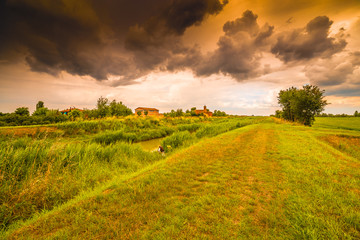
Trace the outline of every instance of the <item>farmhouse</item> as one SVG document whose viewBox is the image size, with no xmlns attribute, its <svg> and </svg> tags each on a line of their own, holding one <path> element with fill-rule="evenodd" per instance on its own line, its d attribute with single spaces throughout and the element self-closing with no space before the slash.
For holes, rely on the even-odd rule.
<svg viewBox="0 0 360 240">
<path fill-rule="evenodd" d="M 73 107 L 69 107 L 71 108 L 60 111 L 62 115 L 68 115 L 69 113 L 70 112 L 74 110 L 78 110 L 82 112 L 83 110 Z"/>
<path fill-rule="evenodd" d="M 155 108 L 154 108 L 139 107 L 135 109 L 135 114 L 137 114 L 137 112 L 141 112 L 142 115 L 146 115 L 143 113 L 146 111 L 148 112 L 148 116 L 159 116 L 162 114 L 159 114 L 159 110 Z"/>
<path fill-rule="evenodd" d="M 203 110 L 196 110 L 195 108 L 195 113 L 198 115 L 203 114 L 207 116 L 212 116 L 213 114 L 213 113 L 209 111 L 206 107 L 205 105 Z"/>
</svg>

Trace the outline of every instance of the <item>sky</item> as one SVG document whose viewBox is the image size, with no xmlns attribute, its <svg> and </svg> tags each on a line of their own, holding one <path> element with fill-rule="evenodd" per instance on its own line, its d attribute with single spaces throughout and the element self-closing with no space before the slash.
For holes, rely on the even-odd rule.
<svg viewBox="0 0 360 240">
<path fill-rule="evenodd" d="M 325 91 L 326 99 L 329 103 L 324 112 L 353 114 L 355 110 L 360 110 L 360 0 L 271 0 L 136 0 L 132 1 L 118 0 L 0 0 L 0 112 L 13 112 L 18 107 L 29 107 L 31 112 L 35 110 L 36 103 L 41 100 L 47 108 L 63 110 L 71 106 L 90 109 L 95 108 L 97 99 L 102 96 L 112 100 L 121 101 L 133 110 L 137 107 L 154 107 L 164 112 L 180 108 L 184 110 L 194 107 L 201 108 L 205 105 L 211 110 L 221 110 L 230 114 L 245 115 L 270 115 L 280 108 L 277 102 L 278 91 L 294 86 L 300 88 L 306 84 L 316 85 Z"/>
</svg>

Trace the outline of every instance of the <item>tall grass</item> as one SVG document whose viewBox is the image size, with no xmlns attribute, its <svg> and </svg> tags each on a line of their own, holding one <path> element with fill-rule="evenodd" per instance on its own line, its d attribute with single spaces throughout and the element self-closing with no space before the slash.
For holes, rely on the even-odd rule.
<svg viewBox="0 0 360 240">
<path fill-rule="evenodd" d="M 40 140 L 36 140 L 29 138 L 21 138 L 6 142 L 4 141 L 0 143 L 0 228 L 5 228 L 15 221 L 27 218 L 39 211 L 45 209 L 51 209 L 55 206 L 65 202 L 78 194 L 79 192 L 93 187 L 112 178 L 117 175 L 138 170 L 148 164 L 161 159 L 160 154 L 147 152 L 141 149 L 141 147 L 124 143 L 118 143 L 105 146 L 94 143 L 79 143 L 65 144 L 58 141 L 46 139 Z"/>
<path fill-rule="evenodd" d="M 177 130 L 180 131 L 185 131 L 194 132 L 198 130 L 201 126 L 201 124 L 197 123 L 193 123 L 191 124 L 182 124 L 177 126 Z"/>
<path fill-rule="evenodd" d="M 225 132 L 248 125 L 255 123 L 256 120 L 252 119 L 245 118 L 243 119 L 230 119 L 226 120 L 226 119 L 219 123 L 209 125 L 205 125 L 200 128 L 196 133 L 196 137 L 199 138 L 208 137 L 212 137 Z"/>
<path fill-rule="evenodd" d="M 185 146 L 188 146 L 195 142 L 199 139 L 206 137 L 212 137 L 228 131 L 248 125 L 253 124 L 259 120 L 258 118 L 236 118 L 234 119 L 229 118 L 225 119 L 219 119 L 219 121 L 208 123 L 210 124 L 196 124 L 198 123 L 190 124 L 186 124 L 180 125 L 176 128 L 182 132 L 177 132 L 170 136 L 164 139 L 161 144 L 166 152 L 172 152 L 174 149 Z M 196 131 L 196 133 L 190 134 L 191 130 L 192 132 Z"/>
<path fill-rule="evenodd" d="M 118 131 L 110 131 L 104 132 L 99 134 L 94 137 L 94 141 L 98 143 L 104 144 L 108 144 L 113 143 L 118 141 L 122 141 L 130 143 L 144 141 L 152 139 L 159 138 L 166 136 L 174 132 L 175 130 L 171 128 L 167 127 L 162 127 L 158 129 L 141 130 L 139 131 L 130 132 L 126 132 L 122 130 Z"/>
<path fill-rule="evenodd" d="M 189 126 L 195 123 L 198 123 L 206 121 L 215 121 L 204 118 L 166 118 L 162 119 L 152 118 L 138 118 L 133 116 L 129 116 L 124 118 L 113 118 L 103 119 L 82 121 L 66 122 L 55 125 L 58 129 L 64 131 L 64 136 L 69 136 L 83 134 L 92 134 L 107 130 L 111 131 L 115 131 L 122 130 L 128 132 L 132 131 L 141 130 L 156 129 L 160 127 L 175 127 L 181 124 L 189 124 Z M 191 127 L 198 128 L 195 125 Z"/>
<path fill-rule="evenodd" d="M 253 119 L 242 118 L 228 119 L 188 118 L 160 119 L 127 117 L 119 119 L 115 118 L 101 120 L 68 122 L 55 125 L 58 129 L 51 133 L 40 131 L 30 137 L 0 136 L 0 228 L 6 228 L 15 221 L 29 218 L 35 213 L 45 209 L 50 209 L 73 198 L 81 192 L 94 187 L 119 175 L 138 170 L 162 158 L 159 154 L 145 151 L 139 146 L 130 143 L 168 136 L 162 143 L 166 151 L 170 152 L 180 147 L 188 146 L 204 137 L 210 137 L 229 130 L 252 123 Z M 76 135 L 89 134 L 86 141 Z"/>
<path fill-rule="evenodd" d="M 182 147 L 180 146 L 190 145 L 193 140 L 194 142 L 194 137 L 190 132 L 186 131 L 181 131 L 183 132 L 177 132 L 161 141 L 161 144 L 166 152 L 170 152 L 177 148 Z"/>
</svg>

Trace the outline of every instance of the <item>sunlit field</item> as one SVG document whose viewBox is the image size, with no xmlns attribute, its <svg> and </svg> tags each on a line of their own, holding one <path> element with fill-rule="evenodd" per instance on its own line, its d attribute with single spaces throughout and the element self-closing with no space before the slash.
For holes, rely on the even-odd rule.
<svg viewBox="0 0 360 240">
<path fill-rule="evenodd" d="M 314 122 L 314 127 L 319 127 L 337 129 L 359 130 L 360 130 L 360 117 L 317 117 L 315 123 Z"/>
<path fill-rule="evenodd" d="M 42 127 L 29 127 L 1 128 L 0 159 L 0 184 L 1 206 L 0 211 L 1 227 L 6 228 L 15 221 L 27 219 L 40 211 L 49 210 L 73 198 L 81 192 L 92 189 L 116 177 L 135 172 L 164 158 L 165 157 L 155 151 L 160 144 L 164 144 L 169 153 L 181 147 L 190 145 L 207 136 L 212 136 L 250 124 L 257 122 L 260 118 L 209 119 L 205 118 L 191 118 L 165 119 L 128 117 L 126 118 L 64 123 Z M 187 135 L 187 139 L 180 139 L 179 136 Z"/>
<path fill-rule="evenodd" d="M 144 118 L 128 117 L 84 122 L 71 122 L 37 128 L 0 128 L 1 139 L 0 158 L 0 204 L 1 238 L 10 239 L 327 239 L 360 239 L 360 125 L 359 118 L 317 118 L 313 127 L 306 127 L 279 121 L 269 117 L 182 118 Z M 165 150 L 164 156 L 155 150 L 161 144 Z"/>
</svg>

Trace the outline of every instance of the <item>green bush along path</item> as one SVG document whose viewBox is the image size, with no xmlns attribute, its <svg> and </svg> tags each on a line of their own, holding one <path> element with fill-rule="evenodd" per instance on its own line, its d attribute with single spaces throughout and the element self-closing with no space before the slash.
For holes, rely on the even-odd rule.
<svg viewBox="0 0 360 240">
<path fill-rule="evenodd" d="M 360 165 L 358 141 L 349 141 L 355 151 L 352 155 L 336 146 L 335 135 L 330 139 L 316 128 L 311 128 L 268 122 L 247 126 L 210 138 L 205 139 L 189 147 L 179 151 L 130 179 L 116 182 L 106 190 L 92 197 L 85 198 L 45 214 L 8 232 L 7 238 L 12 239 L 180 239 L 360 239 Z"/>
</svg>

